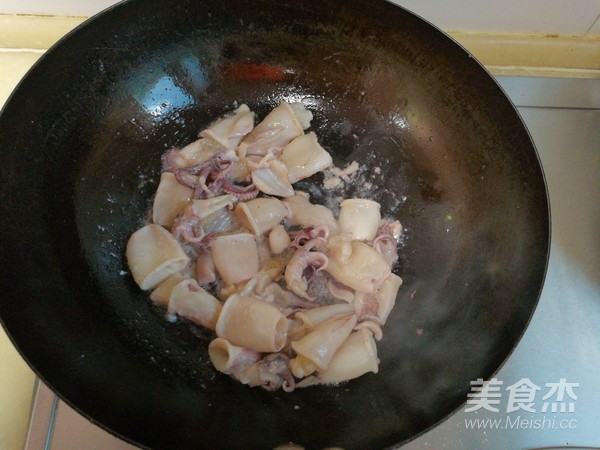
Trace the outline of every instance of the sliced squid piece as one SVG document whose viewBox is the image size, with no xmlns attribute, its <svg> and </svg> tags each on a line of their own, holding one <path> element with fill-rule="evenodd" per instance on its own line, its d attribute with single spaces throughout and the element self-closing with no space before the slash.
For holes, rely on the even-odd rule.
<svg viewBox="0 0 600 450">
<path fill-rule="evenodd" d="M 224 338 L 219 337 L 210 342 L 208 349 L 209 357 L 215 368 L 220 372 L 234 376 L 234 378 L 239 379 L 238 376 L 258 361 L 261 357 L 260 353 L 244 347 L 233 345 Z"/>
<path fill-rule="evenodd" d="M 304 310 L 316 307 L 317 305 L 307 301 L 293 293 L 284 289 L 277 283 L 272 282 L 265 286 L 261 293 L 257 297 L 266 301 L 274 306 L 287 317 L 289 317 L 299 310 Z"/>
<path fill-rule="evenodd" d="M 196 246 L 201 246 L 206 238 L 206 234 L 201 225 L 199 218 L 194 215 L 191 205 L 187 206 L 183 214 L 177 216 L 170 230 L 177 240 Z"/>
<path fill-rule="evenodd" d="M 368 294 L 361 292 L 356 292 L 353 304 L 355 313 L 360 320 L 371 320 L 382 326 L 384 325 L 395 303 L 397 293 L 402 283 L 402 279 L 396 275 L 392 273 L 385 279 L 380 287 L 373 294 Z"/>
<path fill-rule="evenodd" d="M 334 355 L 350 334 L 356 324 L 357 318 L 353 313 L 341 316 L 337 316 L 319 324 L 313 330 L 298 341 L 292 342 L 291 347 L 296 353 L 297 357 L 291 360 L 290 365 L 293 375 L 298 378 L 303 378 L 317 371 L 325 371 L 328 367 Z"/>
<path fill-rule="evenodd" d="M 207 139 L 200 139 L 184 147 L 180 150 L 180 154 L 186 158 L 188 162 L 185 167 L 196 165 L 207 161 L 223 150 L 221 146 Z"/>
<path fill-rule="evenodd" d="M 242 140 L 238 149 L 238 156 L 243 157 L 249 155 L 265 155 L 270 152 L 278 151 L 295 138 L 304 134 L 304 125 L 309 125 L 313 115 L 301 105 L 297 104 L 293 106 L 284 102 L 275 108 Z"/>
<path fill-rule="evenodd" d="M 277 283 L 285 269 L 287 261 L 283 258 L 272 258 L 263 265 L 258 273 L 246 282 L 238 284 L 229 294 L 237 293 L 243 296 L 253 296 L 269 302 L 276 306 L 281 310 L 288 308 L 295 308 L 293 312 L 300 308 L 311 308 L 316 306 L 303 300 L 291 292 L 284 289 Z"/>
<path fill-rule="evenodd" d="M 375 321 L 371 320 L 365 320 L 358 323 L 354 329 L 359 330 L 365 328 L 369 330 L 372 334 L 376 341 L 380 341 L 382 339 L 383 335 L 382 329 L 380 324 Z"/>
<path fill-rule="evenodd" d="M 171 172 L 163 172 L 161 175 L 159 185 L 156 192 L 153 204 L 152 215 L 152 223 L 166 227 L 171 227 L 177 215 L 183 212 L 192 199 L 194 190 L 179 183 L 175 175 Z"/>
<path fill-rule="evenodd" d="M 205 234 L 209 235 L 217 233 L 227 233 L 240 227 L 232 211 L 227 206 L 222 208 L 219 208 L 201 220 L 201 227 Z"/>
<path fill-rule="evenodd" d="M 303 337 L 309 332 L 306 328 L 302 321 L 291 318 L 289 319 L 289 323 L 287 341 L 284 351 L 288 351 L 291 347 L 291 343 L 299 340 Z"/>
<path fill-rule="evenodd" d="M 196 278 L 200 285 L 201 284 L 207 285 L 216 281 L 216 270 L 212 256 L 210 250 L 206 248 L 199 248 L 197 252 L 196 267 Z"/>
<path fill-rule="evenodd" d="M 230 195 L 224 195 L 205 199 L 192 200 L 191 209 L 195 217 L 202 220 L 223 208 L 232 208 L 234 204 L 234 198 Z"/>
<path fill-rule="evenodd" d="M 289 212 L 285 204 L 278 199 L 274 198 L 259 198 L 245 202 L 242 202 L 237 205 L 235 211 L 236 215 L 243 225 L 257 236 L 260 236 L 269 231 L 287 217 Z"/>
<path fill-rule="evenodd" d="M 268 391 L 274 391 L 282 387 L 285 392 L 292 392 L 295 388 L 295 381 L 289 369 L 289 359 L 284 353 L 271 353 L 256 362 L 251 366 L 240 369 L 234 369 L 231 376 L 242 383 L 252 387 L 259 386 Z"/>
<path fill-rule="evenodd" d="M 318 271 L 326 269 L 328 263 L 328 259 L 326 255 L 319 251 L 310 251 L 320 239 L 317 238 L 308 242 L 304 247 L 302 247 L 296 250 L 287 265 L 285 271 L 285 281 L 288 289 L 297 295 L 312 302 L 316 299 L 309 295 L 307 291 L 309 286 L 308 281 L 304 275 L 307 268 L 312 268 Z"/>
<path fill-rule="evenodd" d="M 270 274 L 261 270 L 258 274 L 253 277 L 242 285 L 239 286 L 237 293 L 245 297 L 250 296 L 260 298 L 266 286 L 273 281 Z"/>
<path fill-rule="evenodd" d="M 211 330 L 215 329 L 218 318 L 221 312 L 222 306 L 220 302 L 206 291 L 193 279 L 188 279 L 179 283 L 172 288 L 168 305 L 168 314 L 183 317 L 190 320 L 199 325 Z"/>
<path fill-rule="evenodd" d="M 382 254 L 390 266 L 393 266 L 396 261 L 398 260 L 397 241 L 393 236 L 388 234 L 389 235 L 379 235 L 375 238 L 373 242 L 373 246 L 378 252 Z"/>
<path fill-rule="evenodd" d="M 250 349 L 233 345 L 224 338 L 216 338 L 209 345 L 208 350 L 210 359 L 216 369 L 251 387 L 260 386 L 268 390 L 275 390 L 282 386 L 287 391 L 293 390 L 295 383 L 289 371 L 289 365 L 287 357 L 276 353 L 263 358 L 260 353 Z"/>
<path fill-rule="evenodd" d="M 286 198 L 283 200 L 290 210 L 290 215 L 287 221 L 291 226 L 299 226 L 303 228 L 326 226 L 330 231 L 337 230 L 337 223 L 331 211 L 323 205 L 312 204 L 306 194 L 297 191 L 294 196 Z"/>
<path fill-rule="evenodd" d="M 270 251 L 268 243 L 266 236 L 260 235 L 262 236 L 255 236 L 255 240 L 257 244 L 258 253 L 259 257 L 259 265 L 260 269 L 259 270 L 269 263 L 273 256 Z"/>
<path fill-rule="evenodd" d="M 298 311 L 294 316 L 294 319 L 299 320 L 307 330 L 313 330 L 317 325 L 338 315 L 346 315 L 354 312 L 353 306 L 347 303 L 341 303 L 339 304 L 335 304 L 323 306 L 315 308 Z"/>
<path fill-rule="evenodd" d="M 357 378 L 369 372 L 378 373 L 379 360 L 377 356 L 377 348 L 371 331 L 367 328 L 362 328 L 352 333 L 338 350 L 331 361 L 327 369 L 316 376 L 312 376 L 305 379 L 295 385 L 298 387 L 305 387 L 318 384 L 336 384 L 353 379 Z"/>
<path fill-rule="evenodd" d="M 403 282 L 401 278 L 392 272 L 384 281 L 381 286 L 377 291 L 375 295 L 378 302 L 378 309 L 377 316 L 381 325 L 385 325 L 388 317 L 395 304 L 397 294 Z"/>
<path fill-rule="evenodd" d="M 353 304 L 355 296 L 355 291 L 348 287 L 338 282 L 335 279 L 331 278 L 327 282 L 327 287 L 331 295 L 337 299 L 342 300 L 348 303 Z"/>
<path fill-rule="evenodd" d="M 284 252 L 290 246 L 291 240 L 287 231 L 283 225 L 279 224 L 272 228 L 269 234 L 269 244 L 272 254 L 278 255 Z"/>
<path fill-rule="evenodd" d="M 253 183 L 257 189 L 266 194 L 281 197 L 290 197 L 294 195 L 294 190 L 288 178 L 288 169 L 282 162 L 275 160 L 270 160 L 265 165 L 252 170 L 251 178 Z"/>
<path fill-rule="evenodd" d="M 236 109 L 232 115 L 221 119 L 212 124 L 205 130 L 201 132 L 201 136 L 214 141 L 229 151 L 234 151 L 244 136 L 251 132 L 254 126 L 254 114 L 247 105 L 243 104 Z"/>
<path fill-rule="evenodd" d="M 371 318 L 375 318 L 375 320 L 379 321 L 378 317 L 379 303 L 374 293 L 356 292 L 353 303 L 354 311 L 357 316 L 359 320 L 365 320 Z"/>
<path fill-rule="evenodd" d="M 285 146 L 282 152 L 280 159 L 286 166 L 288 170 L 288 176 L 290 183 L 295 183 L 300 180 L 307 178 L 329 167 L 332 163 L 331 155 L 320 145 L 314 132 L 311 132 L 298 137 Z"/>
<path fill-rule="evenodd" d="M 238 233 L 236 234 L 222 235 L 214 238 L 211 244 L 211 251 L 214 263 L 217 270 L 222 279 L 228 284 L 235 284 L 249 279 L 258 273 L 259 267 L 259 260 L 257 244 L 253 235 L 248 233 Z"/>
<path fill-rule="evenodd" d="M 180 150 L 172 149 L 163 156 L 163 170 L 168 171 L 196 166 L 210 159 L 223 150 L 222 146 L 210 140 L 201 138 L 187 145 Z"/>
<path fill-rule="evenodd" d="M 295 248 L 299 248 L 304 246 L 308 242 L 313 239 L 318 238 L 322 238 L 323 240 L 327 240 L 329 236 L 329 229 L 325 226 L 319 226 L 315 227 L 310 227 L 302 229 L 303 230 L 294 231 L 291 233 L 294 237 L 292 245 Z"/>
<path fill-rule="evenodd" d="M 310 127 L 312 119 L 313 119 L 313 115 L 311 111 L 305 108 L 303 104 L 299 102 L 293 102 L 289 104 L 290 108 L 292 109 L 298 121 L 303 129 L 304 130 Z"/>
<path fill-rule="evenodd" d="M 330 258 L 334 259 L 340 263 L 345 264 L 349 261 L 352 254 L 352 240 L 350 236 L 346 234 L 337 234 L 332 236 L 331 236 L 327 242 L 327 253 Z"/>
<path fill-rule="evenodd" d="M 253 168 L 259 165 L 264 156 L 257 155 L 249 155 L 249 156 L 238 158 L 235 164 L 234 164 L 230 173 L 232 180 L 238 183 L 243 183 L 250 182 Z"/>
<path fill-rule="evenodd" d="M 340 210 L 338 218 L 339 227 L 341 231 L 349 234 L 353 239 L 367 241 L 371 241 L 376 237 L 381 221 L 380 204 L 374 201 L 365 199 L 352 198 L 343 200 L 340 205 Z"/>
<path fill-rule="evenodd" d="M 190 260 L 175 237 L 163 227 L 155 224 L 150 224 L 143 227 L 132 234 L 127 244 L 126 256 L 133 278 L 142 290 L 153 289 L 170 276 L 184 269 Z"/>
<path fill-rule="evenodd" d="M 265 263 L 261 265 L 260 271 L 264 273 L 273 281 L 278 281 L 281 277 L 285 270 L 288 261 L 287 258 L 271 256 Z"/>
<path fill-rule="evenodd" d="M 233 294 L 226 300 L 216 325 L 217 336 L 227 339 L 231 344 L 242 346 L 260 352 L 279 352 L 284 346 L 287 339 L 288 319 L 272 305 L 262 300 L 250 296 L 246 297 L 238 294 Z"/>
<path fill-rule="evenodd" d="M 342 262 L 332 257 L 329 258 L 329 262 L 325 270 L 338 281 L 360 292 L 372 294 L 381 286 L 384 281 L 391 273 L 391 269 L 384 257 L 372 247 L 360 241 L 351 241 L 352 252 L 347 262 Z"/>
<path fill-rule="evenodd" d="M 398 241 L 401 237 L 403 233 L 403 229 L 401 223 L 397 220 L 387 219 L 383 219 L 380 225 L 379 234 L 392 236 L 394 240 Z"/>
<path fill-rule="evenodd" d="M 168 304 L 171 292 L 174 286 L 181 282 L 185 280 L 185 277 L 179 273 L 175 273 L 166 279 L 162 282 L 152 291 L 150 295 L 150 299 L 156 304 L 167 306 Z"/>
</svg>

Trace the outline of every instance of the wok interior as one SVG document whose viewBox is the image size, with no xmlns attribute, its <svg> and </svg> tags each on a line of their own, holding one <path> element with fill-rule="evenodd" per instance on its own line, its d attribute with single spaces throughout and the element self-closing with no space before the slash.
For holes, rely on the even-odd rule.
<svg viewBox="0 0 600 450">
<path fill-rule="evenodd" d="M 269 448 L 291 441 L 308 447 L 379 448 L 407 440 L 438 422 L 465 401 L 471 380 L 490 377 L 512 350 L 533 312 L 543 280 L 548 249 L 548 211 L 544 182 L 534 148 L 514 109 L 490 77 L 453 42 L 423 21 L 385 2 L 374 2 L 366 11 L 362 2 L 175 2 L 172 8 L 154 0 L 125 3 L 89 23 L 44 57 L 9 102 L 2 117 L 0 142 L 10 161 L 2 172 L 9 195 L 3 207 L 3 248 L 12 270 L 1 279 L 6 295 L 0 311 L 9 333 L 31 365 L 62 397 L 93 420 L 132 441 L 155 448 Z M 397 271 L 405 279 L 379 347 L 380 370 L 338 387 L 315 387 L 288 394 L 251 389 L 215 372 L 206 354 L 211 335 L 183 321 L 170 324 L 131 279 L 123 254 L 127 238 L 145 221 L 158 180 L 162 152 L 194 141 L 203 127 L 239 103 L 246 103 L 262 117 L 281 101 L 300 101 L 314 113 L 312 129 L 340 167 L 355 160 L 367 168 L 382 167 L 380 176 L 368 169 L 362 179 L 377 186 L 372 192 L 385 214 L 400 219 L 407 232 Z M 330 192 L 318 188 L 318 178 L 309 185 L 314 198 L 325 203 Z M 347 197 L 362 191 L 348 189 Z"/>
</svg>

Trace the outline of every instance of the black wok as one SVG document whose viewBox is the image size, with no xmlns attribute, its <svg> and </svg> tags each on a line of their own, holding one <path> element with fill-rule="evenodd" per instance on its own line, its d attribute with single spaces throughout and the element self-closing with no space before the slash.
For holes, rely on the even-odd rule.
<svg viewBox="0 0 600 450">
<path fill-rule="evenodd" d="M 464 49 L 426 22 L 385 1 L 341 1 L 132 0 L 104 12 L 72 32 L 39 61 L 12 95 L 0 116 L 2 261 L 0 317 L 12 340 L 38 375 L 62 398 L 93 421 L 128 440 L 151 448 L 266 449 L 291 441 L 314 449 L 333 445 L 349 449 L 380 449 L 406 441 L 440 421 L 464 402 L 472 380 L 491 377 L 516 345 L 534 310 L 543 282 L 549 248 L 549 210 L 543 176 L 535 149 L 515 109 L 492 78 Z M 380 370 L 336 388 L 316 387 L 285 394 L 248 388 L 214 371 L 206 357 L 210 336 L 182 321 L 170 324 L 129 277 L 123 248 L 130 234 L 143 222 L 158 180 L 161 152 L 193 141 L 204 126 L 242 101 L 262 115 L 282 100 L 301 101 L 314 113 L 313 127 L 339 166 L 356 161 L 383 168 L 375 195 L 387 213 L 401 219 L 407 235 L 397 272 L 405 279 L 379 348 Z"/>
</svg>

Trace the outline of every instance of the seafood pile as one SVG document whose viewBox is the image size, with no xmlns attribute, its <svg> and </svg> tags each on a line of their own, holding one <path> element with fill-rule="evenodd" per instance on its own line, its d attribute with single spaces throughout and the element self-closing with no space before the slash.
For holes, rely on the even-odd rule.
<svg viewBox="0 0 600 450">
<path fill-rule="evenodd" d="M 337 217 L 325 206 L 313 203 L 307 193 L 294 189 L 294 184 L 332 166 L 332 157 L 320 144 L 314 132 L 308 132 L 313 114 L 299 103 L 281 103 L 255 126 L 255 115 L 246 105 L 242 105 L 201 132 L 198 140 L 180 149 L 170 149 L 162 156 L 162 172 L 152 208 L 151 222 L 134 232 L 128 241 L 126 255 L 132 276 L 141 289 L 149 291 L 151 300 L 164 307 L 170 320 L 187 320 L 216 333 L 207 351 L 216 369 L 245 384 L 287 391 L 316 384 L 337 384 L 378 370 L 377 341 L 383 337 L 382 329 L 394 305 L 402 280 L 392 270 L 398 258 L 397 248 L 402 231 L 399 221 L 382 218 L 379 202 L 364 198 L 348 198 L 341 201 Z"/>
</svg>

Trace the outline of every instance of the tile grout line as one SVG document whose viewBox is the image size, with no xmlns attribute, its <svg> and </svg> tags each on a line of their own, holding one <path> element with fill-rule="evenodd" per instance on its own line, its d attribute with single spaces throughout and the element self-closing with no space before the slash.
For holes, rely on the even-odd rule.
<svg viewBox="0 0 600 450">
<path fill-rule="evenodd" d="M 58 395 L 57 397 L 55 393 L 54 396 L 51 413 L 50 420 L 48 425 L 48 429 L 46 437 L 45 445 L 44 446 L 44 450 L 51 450 L 52 444 L 52 440 L 55 428 L 57 412 L 58 408 L 59 400 Z"/>
<path fill-rule="evenodd" d="M 596 24 L 600 19 L 600 12 L 594 20 L 593 20 L 591 24 L 585 32 L 584 34 L 590 34 L 591 31 Z"/>
</svg>

